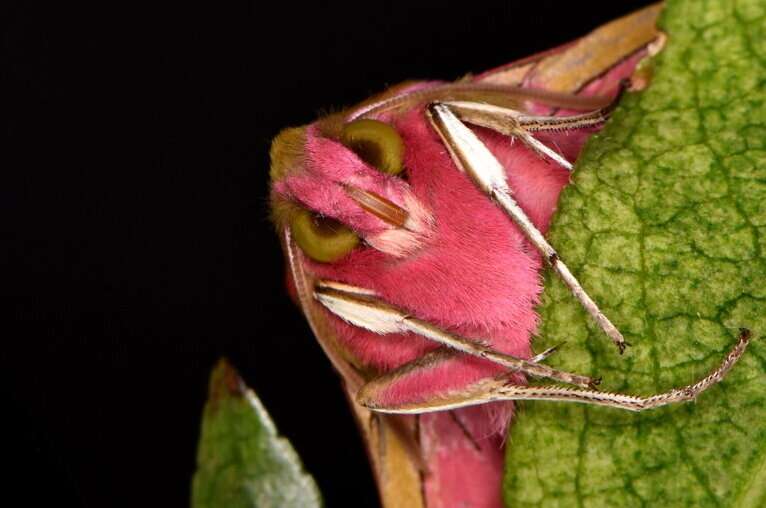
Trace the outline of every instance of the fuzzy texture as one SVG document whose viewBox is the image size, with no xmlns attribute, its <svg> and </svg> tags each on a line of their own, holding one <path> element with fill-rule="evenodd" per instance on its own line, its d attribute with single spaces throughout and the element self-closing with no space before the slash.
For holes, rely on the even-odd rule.
<svg viewBox="0 0 766 508">
<path fill-rule="evenodd" d="M 498 351 L 524 358 L 532 356 L 531 343 L 539 321 L 535 310 L 542 288 L 540 256 L 510 219 L 463 174 L 456 168 L 442 142 L 425 117 L 423 103 L 402 114 L 386 114 L 384 119 L 394 124 L 405 144 L 406 179 L 383 174 L 370 166 L 337 141 L 323 138 L 315 125 L 308 128 L 301 171 L 295 171 L 274 183 L 273 191 L 281 198 L 296 201 L 313 211 L 338 219 L 353 229 L 368 243 L 337 262 L 328 264 L 307 261 L 306 269 L 316 276 L 370 289 L 384 300 L 418 318 L 460 335 L 483 341 Z M 429 508 L 464 506 L 495 508 L 502 506 L 499 487 L 503 460 L 503 434 L 513 414 L 513 403 L 496 403 L 453 411 L 420 416 L 420 444 L 428 470 L 423 483 Z M 548 229 L 561 190 L 570 180 L 566 170 L 532 152 L 521 143 L 482 128 L 472 128 L 505 168 L 509 187 L 520 206 L 543 233 Z M 418 402 L 451 390 L 458 390 L 503 371 L 499 365 L 461 353 L 425 368 L 411 371 L 375 395 L 382 403 Z M 342 345 L 363 364 L 385 373 L 436 349 L 439 345 L 411 333 L 380 335 L 350 325 L 328 312 L 327 318 Z M 412 231 L 398 230 L 361 209 L 344 191 L 344 184 L 371 191 L 410 211 L 417 219 Z M 539 133 L 535 136 L 574 162 L 587 138 L 598 129 L 570 132 Z M 587 87 L 582 94 L 615 94 L 619 80 L 630 74 L 640 56 L 636 54 Z M 554 114 L 550 108 L 529 103 L 529 111 L 538 114 Z M 437 85 L 423 83 L 410 85 L 411 90 Z M 519 375 L 513 381 L 524 384 L 525 379 Z M 536 87 L 531 80 L 525 86 Z"/>
<path fill-rule="evenodd" d="M 372 169 L 336 142 L 312 139 L 316 131 L 309 130 L 309 147 L 319 146 L 308 151 L 307 172 L 288 178 L 280 189 L 295 194 L 308 206 L 345 222 L 364 235 L 378 232 L 385 226 L 345 196 L 338 183 L 351 183 L 379 193 L 397 204 L 402 204 L 406 186 L 432 217 L 433 229 L 418 251 L 398 259 L 372 248 L 358 249 L 335 264 L 311 263 L 311 270 L 321 277 L 372 289 L 383 299 L 413 315 L 470 338 L 485 340 L 496 350 L 522 357 L 530 357 L 530 338 L 538 325 L 534 307 L 541 290 L 541 259 L 514 224 L 455 166 L 438 136 L 429 125 L 420 107 L 398 118 L 395 125 L 406 145 L 405 162 L 408 180 L 394 179 Z M 487 130 L 476 131 L 505 167 L 514 196 L 540 230 L 546 230 L 561 190 L 568 180 L 567 171 L 539 158 L 520 143 Z M 331 317 L 341 341 L 364 363 L 384 371 L 402 365 L 437 347 L 433 342 L 411 334 L 376 335 Z M 415 391 L 398 389 L 391 392 L 418 399 L 436 387 L 458 388 L 502 371 L 497 365 L 461 355 L 420 379 L 402 380 Z M 504 403 L 502 411 L 493 404 L 481 435 L 504 429 L 510 416 L 510 405 Z M 566 156 L 575 157 L 586 134 L 558 134 Z"/>
<path fill-rule="evenodd" d="M 478 408 L 470 408 L 459 412 L 426 414 L 421 417 L 421 440 L 422 453 L 431 470 L 425 481 L 425 492 L 429 508 L 452 508 L 456 507 L 499 508 L 503 506 L 500 489 L 492 487 L 500 485 L 503 468 L 502 437 L 496 435 L 484 438 L 467 438 L 466 434 L 475 435 L 482 431 L 476 426 L 484 417 L 484 413 Z"/>
</svg>

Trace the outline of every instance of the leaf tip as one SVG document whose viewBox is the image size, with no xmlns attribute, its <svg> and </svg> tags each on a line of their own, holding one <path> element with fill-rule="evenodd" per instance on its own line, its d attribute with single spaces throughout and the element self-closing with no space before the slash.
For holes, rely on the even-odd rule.
<svg viewBox="0 0 766 508">
<path fill-rule="evenodd" d="M 227 358 L 223 357 L 217 361 L 210 378 L 208 393 L 209 407 L 211 411 L 215 412 L 221 401 L 230 398 L 240 398 L 245 396 L 246 392 L 246 387 L 238 372 L 229 361 Z"/>
</svg>

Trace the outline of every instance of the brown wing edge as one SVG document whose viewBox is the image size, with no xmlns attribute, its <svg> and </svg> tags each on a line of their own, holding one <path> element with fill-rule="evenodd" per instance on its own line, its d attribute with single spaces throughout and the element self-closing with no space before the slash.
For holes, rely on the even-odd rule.
<svg viewBox="0 0 766 508">
<path fill-rule="evenodd" d="M 552 92 L 575 93 L 626 58 L 641 50 L 656 39 L 659 33 L 656 27 L 656 21 L 663 7 L 663 3 L 656 3 L 602 25 L 576 41 L 522 60 L 486 72 L 476 77 L 477 81 L 501 85 L 518 86 L 533 76 L 535 85 Z"/>
</svg>

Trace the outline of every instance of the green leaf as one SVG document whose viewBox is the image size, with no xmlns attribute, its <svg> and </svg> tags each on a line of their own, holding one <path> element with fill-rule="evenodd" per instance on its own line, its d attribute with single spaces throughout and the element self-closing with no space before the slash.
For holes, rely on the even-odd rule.
<svg viewBox="0 0 766 508">
<path fill-rule="evenodd" d="M 299 458 L 288 441 L 278 436 L 276 427 L 254 392 L 246 387 L 237 373 L 225 360 L 221 360 L 211 374 L 208 402 L 205 407 L 197 459 L 198 469 L 194 476 L 192 488 L 192 504 L 193 508 L 238 507 L 278 508 L 289 507 L 311 508 L 322 506 L 320 494 L 312 477 L 304 472 Z"/>
<path fill-rule="evenodd" d="M 505 504 L 512 507 L 557 506 L 706 506 L 748 508 L 766 506 L 766 348 L 762 339 L 766 331 L 766 5 L 763 0 L 718 1 L 670 0 L 660 22 L 669 37 L 666 47 L 652 62 L 654 73 L 651 85 L 642 93 L 628 94 L 604 130 L 590 140 L 576 168 L 574 182 L 564 193 L 549 238 L 586 288 L 633 345 L 622 357 L 602 332 L 597 329 L 557 278 L 548 273 L 541 311 L 540 349 L 565 340 L 568 344 L 549 362 L 565 369 L 604 376 L 603 389 L 647 395 L 692 382 L 718 364 L 736 340 L 738 327 L 751 329 L 756 339 L 725 381 L 702 394 L 697 401 L 638 414 L 571 403 L 526 402 L 510 432 L 504 483 Z"/>
</svg>

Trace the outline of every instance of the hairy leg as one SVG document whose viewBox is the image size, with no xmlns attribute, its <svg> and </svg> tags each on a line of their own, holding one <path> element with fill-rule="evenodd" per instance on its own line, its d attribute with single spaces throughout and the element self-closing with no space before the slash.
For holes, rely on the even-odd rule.
<svg viewBox="0 0 766 508">
<path fill-rule="evenodd" d="M 497 401 L 538 400 L 576 402 L 638 412 L 674 403 L 694 400 L 700 394 L 713 385 L 721 381 L 745 351 L 751 338 L 751 332 L 742 328 L 738 341 L 719 366 L 703 378 L 692 384 L 647 397 L 591 390 L 551 386 L 523 386 L 509 383 L 507 375 L 481 381 L 464 390 L 442 394 L 429 400 L 410 404 L 384 405 L 370 395 L 374 392 L 364 387 L 357 396 L 357 401 L 372 410 L 387 413 L 407 414 L 449 410 Z"/>
</svg>

